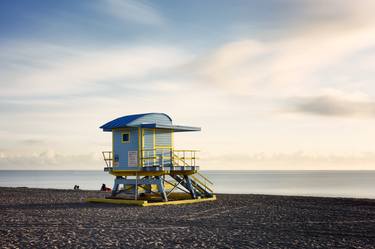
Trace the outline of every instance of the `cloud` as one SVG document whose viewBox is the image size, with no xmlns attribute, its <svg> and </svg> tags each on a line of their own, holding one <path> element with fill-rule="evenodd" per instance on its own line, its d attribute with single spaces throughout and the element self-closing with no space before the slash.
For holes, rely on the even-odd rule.
<svg viewBox="0 0 375 249">
<path fill-rule="evenodd" d="M 289 3 L 290 10 L 288 11 L 288 24 L 292 25 L 297 28 L 298 31 L 302 31 L 302 29 L 308 29 L 309 32 L 314 31 L 321 33 L 335 31 L 333 32 L 342 31 L 347 32 L 348 30 L 362 28 L 372 26 L 375 20 L 372 10 L 375 6 L 375 3 L 371 0 L 363 0 L 359 2 L 354 2 L 350 0 L 333 0 L 329 1 L 319 0 L 306 0 L 302 1 L 296 0 L 290 0 Z"/>
<path fill-rule="evenodd" d="M 320 73 L 329 73 L 331 67 L 342 64 L 353 55 L 364 50 L 372 47 L 375 43 L 375 29 L 373 33 L 369 31 L 321 37 L 310 36 L 291 38 L 279 41 L 263 42 L 255 40 L 243 40 L 227 44 L 223 46 L 204 58 L 202 58 L 197 63 L 196 69 L 202 80 L 225 88 L 235 93 L 266 95 L 271 92 L 279 94 L 296 92 L 296 86 L 301 87 L 312 85 L 320 85 L 319 77 Z"/>
<path fill-rule="evenodd" d="M 122 21 L 129 22 L 134 22 L 140 24 L 155 26 L 163 26 L 165 23 L 165 21 L 161 14 L 153 7 L 145 1 L 133 0 L 103 0 L 99 2 L 99 6 L 100 10 L 105 10 L 109 14 L 118 19 Z"/>
<path fill-rule="evenodd" d="M 360 93 L 345 94 L 342 92 L 335 91 L 331 91 L 323 95 L 314 96 L 296 97 L 289 99 L 288 104 L 288 111 L 297 113 L 317 115 L 332 117 L 375 117 L 375 101 L 371 100 L 368 96 Z"/>
<path fill-rule="evenodd" d="M 77 47 L 72 48 L 55 46 L 47 44 L 16 44 L 1 48 L 3 67 L 0 69 L 2 86 L 1 96 L 61 95 L 74 92 L 76 94 L 93 91 L 93 89 L 102 90 L 107 86 L 108 82 L 113 85 L 116 82 L 121 82 L 121 85 L 130 85 L 126 83 L 136 80 L 138 82 L 145 81 L 146 78 L 160 74 L 166 74 L 183 63 L 190 59 L 190 55 L 183 51 L 174 47 L 162 46 L 137 46 L 96 49 L 85 49 Z M 41 53 L 35 53 L 35 51 L 41 51 Z"/>
<path fill-rule="evenodd" d="M 194 69 L 203 82 L 207 82 L 225 89 L 236 94 L 255 94 L 264 96 L 277 95 L 288 95 L 302 93 L 307 89 L 336 83 L 321 82 L 321 75 L 328 75 L 335 80 L 342 76 L 335 72 L 331 72 L 332 68 L 345 67 L 348 61 L 362 52 L 374 48 L 375 40 L 375 17 L 370 11 L 375 5 L 373 1 L 354 2 L 350 1 L 313 1 L 295 1 L 295 6 L 288 21 L 283 23 L 286 25 L 279 36 L 272 39 L 262 39 L 261 36 L 244 38 L 223 45 L 202 56 L 195 61 Z M 370 69 L 373 63 L 372 59 L 368 64 Z M 348 70 L 355 71 L 356 66 Z"/>
<path fill-rule="evenodd" d="M 40 139 L 24 139 L 20 141 L 20 142 L 30 146 L 40 145 L 44 145 L 45 143 L 45 141 Z"/>
<path fill-rule="evenodd" d="M 100 159 L 96 154 L 85 153 L 87 154 L 65 154 L 57 153 L 52 150 L 47 150 L 39 153 L 13 153 L 2 151 L 0 151 L 0 167 L 2 170 L 21 169 L 37 169 L 41 170 L 46 169 L 50 170 L 73 169 L 86 169 L 99 168 L 99 166 L 103 164 Z"/>
<path fill-rule="evenodd" d="M 158 82 L 161 86 L 172 89 L 176 86 L 164 82 L 172 82 L 176 79 L 186 81 L 191 79 L 198 84 L 224 89 L 229 94 L 256 95 L 265 97 L 297 95 L 322 84 L 334 84 L 338 76 L 337 72 L 331 73 L 330 69 L 344 64 L 351 56 L 375 46 L 375 19 L 369 10 L 373 3 L 365 0 L 358 5 L 348 1 L 333 1 L 328 4 L 324 1 L 291 1 L 295 7 L 291 10 L 289 22 L 285 22 L 287 35 L 282 35 L 276 39 L 265 39 L 250 37 L 234 41 L 197 55 L 178 46 L 148 46 L 142 45 L 92 49 L 77 47 L 71 48 L 57 45 L 16 43 L 0 49 L 1 62 L 0 77 L 2 88 L 0 95 L 24 95 L 81 92 L 108 89 L 108 85 L 114 86 L 134 82 L 138 91 L 142 83 Z M 156 16 L 154 9 L 144 2 L 132 1 L 108 0 L 100 3 L 126 16 L 130 13 L 148 20 L 156 19 L 147 15 Z M 328 83 L 321 80 L 321 74 L 327 74 L 334 79 Z M 373 57 L 360 64 L 373 65 Z M 146 13 L 131 11 L 132 7 L 145 11 Z M 349 69 L 355 71 L 355 66 Z M 35 51 L 43 51 L 41 54 Z"/>
</svg>

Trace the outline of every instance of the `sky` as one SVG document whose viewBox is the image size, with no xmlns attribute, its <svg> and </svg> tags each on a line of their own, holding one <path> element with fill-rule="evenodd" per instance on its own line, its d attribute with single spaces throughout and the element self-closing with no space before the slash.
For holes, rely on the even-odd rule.
<svg viewBox="0 0 375 249">
<path fill-rule="evenodd" d="M 175 124 L 203 127 L 201 132 L 175 134 L 175 144 L 177 149 L 200 149 L 199 164 L 203 170 L 375 170 L 375 83 L 375 14 L 375 0 L 275 0 L 189 1 L 61 0 L 2 0 L 0 4 L 0 169 L 75 170 L 102 170 L 104 164 L 100 152 L 111 148 L 111 135 L 100 131 L 99 126 L 117 117 L 135 113 L 160 112 L 169 114 Z"/>
</svg>

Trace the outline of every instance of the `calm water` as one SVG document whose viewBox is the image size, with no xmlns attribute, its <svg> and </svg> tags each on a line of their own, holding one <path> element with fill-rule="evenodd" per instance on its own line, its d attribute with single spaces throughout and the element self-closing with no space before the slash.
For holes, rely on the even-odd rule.
<svg viewBox="0 0 375 249">
<path fill-rule="evenodd" d="M 352 197 L 375 198 L 375 171 L 203 171 L 201 172 L 214 182 L 214 190 L 218 193 L 247 193 L 266 194 L 289 195 L 321 196 L 336 197 Z M 101 184 L 104 183 L 111 187 L 114 178 L 107 173 L 100 171 L 0 171 L 0 186 L 19 187 L 54 188 L 65 189 L 71 189 L 76 184 L 80 185 L 80 189 L 85 189 L 94 190 L 100 188 Z"/>
</svg>

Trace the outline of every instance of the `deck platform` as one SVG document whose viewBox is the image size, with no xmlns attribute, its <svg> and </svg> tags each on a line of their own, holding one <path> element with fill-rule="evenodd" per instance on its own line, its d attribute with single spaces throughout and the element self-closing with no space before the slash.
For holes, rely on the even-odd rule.
<svg viewBox="0 0 375 249">
<path fill-rule="evenodd" d="M 152 166 L 148 167 L 143 167 L 139 168 L 139 167 L 130 168 L 126 170 L 121 170 L 117 169 L 114 167 L 108 167 L 104 168 L 104 171 L 108 172 L 113 175 L 116 176 L 159 176 L 169 174 L 175 174 L 190 175 L 194 174 L 199 171 L 199 166 Z"/>
</svg>

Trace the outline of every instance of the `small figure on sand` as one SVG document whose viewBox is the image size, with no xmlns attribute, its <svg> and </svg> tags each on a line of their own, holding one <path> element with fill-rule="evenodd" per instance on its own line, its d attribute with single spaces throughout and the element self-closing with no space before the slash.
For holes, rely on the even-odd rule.
<svg viewBox="0 0 375 249">
<path fill-rule="evenodd" d="M 74 190 L 79 190 L 79 185 L 74 185 Z"/>
<path fill-rule="evenodd" d="M 111 190 L 111 188 L 105 187 L 107 186 L 103 183 L 101 187 L 100 191 L 110 192 Z"/>
</svg>

